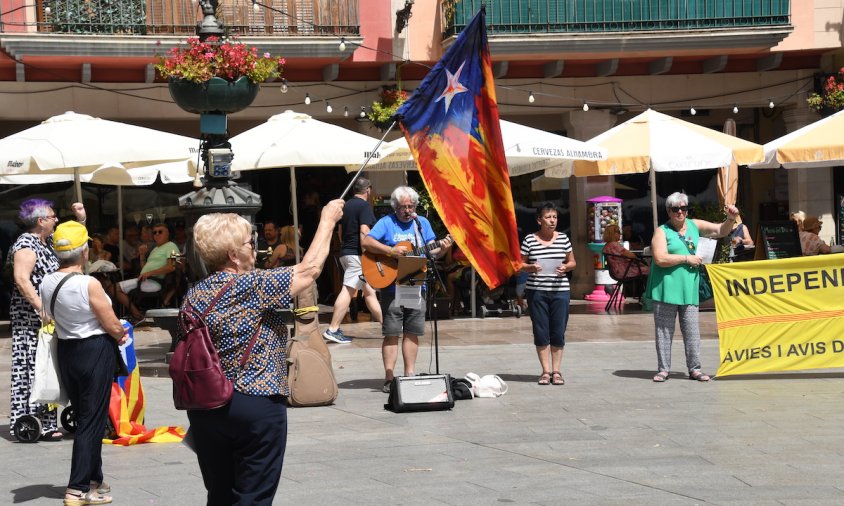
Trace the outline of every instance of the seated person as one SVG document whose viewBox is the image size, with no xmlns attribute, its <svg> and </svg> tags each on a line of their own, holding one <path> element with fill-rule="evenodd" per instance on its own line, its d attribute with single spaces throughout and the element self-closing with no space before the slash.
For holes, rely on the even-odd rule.
<svg viewBox="0 0 844 506">
<path fill-rule="evenodd" d="M 169 231 L 165 224 L 161 223 L 154 226 L 153 235 L 156 245 L 147 255 L 147 246 L 143 244 L 138 245 L 141 267 L 141 271 L 138 277 L 118 283 L 118 289 L 116 293 L 117 300 L 125 307 L 129 309 L 132 318 L 136 321 L 143 320 L 143 312 L 129 296 L 130 292 L 139 288 L 142 293 L 155 293 L 161 291 L 166 277 L 175 270 L 173 256 L 178 254 L 178 246 L 169 240 Z"/>
<path fill-rule="evenodd" d="M 802 229 L 799 234 L 802 252 L 804 256 L 812 256 L 820 254 L 827 254 L 831 253 L 831 248 L 818 235 L 822 227 L 822 221 L 815 216 L 810 216 L 806 217 L 802 224 Z"/>
<path fill-rule="evenodd" d="M 639 251 L 643 249 L 645 245 L 644 241 L 640 235 L 634 232 L 634 226 L 628 223 L 623 225 L 622 230 L 622 241 L 627 241 L 629 249 Z"/>
<path fill-rule="evenodd" d="M 617 224 L 610 224 L 604 229 L 603 238 L 605 245 L 602 250 L 604 254 L 617 255 L 617 257 L 607 256 L 607 261 L 611 276 L 616 280 L 625 279 L 631 279 L 649 275 L 649 266 L 642 261 L 633 253 L 625 248 L 621 243 L 621 233 Z M 619 257 L 624 257 L 632 260 L 624 261 Z M 627 267 L 630 261 L 632 264 Z"/>
<path fill-rule="evenodd" d="M 293 266 L 296 262 L 296 257 L 295 253 L 297 236 L 295 229 L 291 224 L 280 228 L 280 234 L 279 243 L 273 247 L 273 253 L 266 262 L 265 268 L 276 268 L 282 266 Z M 300 246 L 299 250 L 301 259 L 303 251 Z"/>
<path fill-rule="evenodd" d="M 454 317 L 460 309 L 462 304 L 462 286 L 458 286 L 463 272 L 470 264 L 466 256 L 456 244 L 446 254 L 443 272 L 445 275 L 446 290 L 451 300 L 450 314 Z"/>
<path fill-rule="evenodd" d="M 747 226 L 738 219 L 734 224 L 732 229 L 729 235 L 734 253 L 737 255 L 745 251 L 746 248 L 750 248 L 754 246 L 754 244 Z"/>
</svg>

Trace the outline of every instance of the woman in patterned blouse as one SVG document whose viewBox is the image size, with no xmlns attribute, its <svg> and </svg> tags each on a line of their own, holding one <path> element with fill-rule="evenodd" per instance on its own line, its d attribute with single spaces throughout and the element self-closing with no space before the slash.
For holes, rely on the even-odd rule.
<svg viewBox="0 0 844 506">
<path fill-rule="evenodd" d="M 43 404 L 29 404 L 29 398 L 33 379 L 38 330 L 42 326 L 40 287 L 42 279 L 59 268 L 59 263 L 54 254 L 50 237 L 53 233 L 58 219 L 52 202 L 41 199 L 28 199 L 21 204 L 19 218 L 28 230 L 20 235 L 10 249 L 8 257 L 13 266 L 15 285 L 12 294 L 10 310 L 11 317 L 12 351 L 10 428 L 13 434 L 16 421 L 24 415 L 35 415 L 42 421 L 42 441 L 56 441 L 62 439 L 62 433 L 57 431 L 57 411 Z M 84 223 L 85 219 L 84 207 L 79 202 L 72 205 L 77 220 Z"/>
<path fill-rule="evenodd" d="M 208 495 L 207 504 L 271 504 L 280 479 L 287 437 L 286 399 L 289 394 L 286 363 L 287 329 L 277 310 L 288 307 L 292 298 L 313 284 L 321 271 L 330 249 L 331 238 L 335 225 L 342 215 L 343 199 L 330 202 L 323 210 L 315 237 L 300 263 L 293 266 L 274 269 L 256 269 L 256 237 L 249 222 L 236 214 L 210 214 L 201 217 L 193 227 L 194 243 L 197 251 L 212 273 L 189 290 L 182 307 L 191 306 L 199 313 L 204 312 L 216 295 L 226 288 L 205 319 L 226 375 L 234 383 L 234 395 L 228 405 L 214 410 L 189 410 L 190 432 Z M 243 367 L 238 363 L 255 335 L 254 345 Z"/>
</svg>

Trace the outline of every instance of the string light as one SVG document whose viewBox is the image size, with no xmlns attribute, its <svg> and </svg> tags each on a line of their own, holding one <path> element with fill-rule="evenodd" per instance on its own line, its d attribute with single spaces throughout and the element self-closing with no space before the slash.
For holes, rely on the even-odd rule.
<svg viewBox="0 0 844 506">
<path fill-rule="evenodd" d="M 769 109 L 773 109 L 775 108 L 775 104 L 774 104 L 773 100 L 769 99 L 768 107 Z"/>
<path fill-rule="evenodd" d="M 326 102 L 326 112 L 330 114 L 331 113 L 333 112 L 333 109 L 331 105 L 330 106 L 330 102 Z"/>
<path fill-rule="evenodd" d="M 582 109 L 584 112 L 588 112 L 589 111 L 589 107 L 587 102 L 585 100 L 583 103 Z"/>
<path fill-rule="evenodd" d="M 305 105 L 309 105 L 311 102 L 311 100 L 308 92 L 307 94 L 306 92 L 304 101 Z"/>
<path fill-rule="evenodd" d="M 48 6 L 47 5 L 44 9 L 45 15 L 49 16 L 51 13 L 51 8 Z"/>
<path fill-rule="evenodd" d="M 345 52 L 346 48 L 345 39 L 345 37 L 341 37 L 341 40 L 339 46 L 339 51 L 341 52 Z"/>
<path fill-rule="evenodd" d="M 253 12 L 257 14 L 258 13 L 260 12 L 260 7 L 256 0 L 253 0 L 252 5 L 253 3 L 252 9 L 253 7 Z"/>
<path fill-rule="evenodd" d="M 532 91 L 530 93 L 529 91 L 528 101 L 529 103 L 533 103 L 535 102 L 535 98 Z"/>
<path fill-rule="evenodd" d="M 695 108 L 693 107 L 690 108 L 690 113 L 692 116 L 696 115 L 697 112 Z"/>
<path fill-rule="evenodd" d="M 344 117 L 348 117 L 349 115 L 349 111 L 348 106 L 344 106 Z"/>
<path fill-rule="evenodd" d="M 282 81 L 280 89 L 281 93 L 287 93 L 289 88 L 288 87 L 288 82 L 286 78 L 282 78 Z"/>
<path fill-rule="evenodd" d="M 738 109 L 737 105 L 734 105 L 732 109 L 733 114 L 737 114 L 739 111 L 739 107 Z"/>
<path fill-rule="evenodd" d="M 359 117 L 361 118 L 365 118 L 366 117 L 365 106 L 361 106 L 360 111 Z"/>
</svg>

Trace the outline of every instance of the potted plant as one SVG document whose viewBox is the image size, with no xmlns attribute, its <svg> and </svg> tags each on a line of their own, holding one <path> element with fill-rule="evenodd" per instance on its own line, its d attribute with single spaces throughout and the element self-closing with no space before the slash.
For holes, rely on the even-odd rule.
<svg viewBox="0 0 844 506">
<path fill-rule="evenodd" d="M 807 102 L 812 109 L 823 115 L 827 115 L 838 111 L 844 108 L 844 67 L 842 67 L 837 74 L 830 75 L 823 79 L 816 88 L 820 88 L 820 92 L 814 92 L 809 95 Z"/>
<path fill-rule="evenodd" d="M 256 48 L 245 45 L 232 38 L 223 40 L 213 36 L 202 42 L 198 37 L 187 38 L 187 47 L 180 46 L 170 49 L 165 57 L 161 57 L 156 67 L 160 74 L 169 80 L 169 90 L 175 102 L 184 110 L 194 113 L 205 113 L 209 112 L 232 113 L 248 107 L 257 95 L 259 83 L 279 76 L 285 63 L 283 58 L 273 57 L 268 53 L 259 56 Z"/>
<path fill-rule="evenodd" d="M 405 102 L 408 97 L 408 93 L 397 86 L 385 86 L 379 93 L 379 99 L 373 103 L 367 116 L 374 125 L 382 130 L 390 126 L 392 117 L 400 106 Z"/>
</svg>

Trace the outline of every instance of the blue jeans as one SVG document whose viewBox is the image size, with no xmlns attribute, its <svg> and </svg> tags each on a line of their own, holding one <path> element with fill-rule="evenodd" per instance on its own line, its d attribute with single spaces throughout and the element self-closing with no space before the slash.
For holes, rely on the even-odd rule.
<svg viewBox="0 0 844 506">
<path fill-rule="evenodd" d="M 526 296 L 532 323 L 535 346 L 540 347 L 551 345 L 558 348 L 565 347 L 565 334 L 569 313 L 570 291 L 564 291 L 526 290 Z"/>
</svg>

